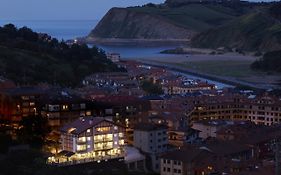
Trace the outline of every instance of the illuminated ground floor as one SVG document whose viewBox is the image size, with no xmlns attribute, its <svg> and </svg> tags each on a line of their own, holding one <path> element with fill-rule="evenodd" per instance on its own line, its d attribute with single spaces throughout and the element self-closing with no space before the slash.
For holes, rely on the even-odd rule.
<svg viewBox="0 0 281 175">
<path fill-rule="evenodd" d="M 124 158 L 124 153 L 123 148 L 113 148 L 115 149 L 105 150 L 95 151 L 84 153 L 75 153 L 66 151 L 62 151 L 56 155 L 49 157 L 47 161 L 48 164 L 63 166 L 79 164 L 91 162 L 99 162 L 103 160 L 107 161 L 108 160 L 119 158 Z"/>
</svg>

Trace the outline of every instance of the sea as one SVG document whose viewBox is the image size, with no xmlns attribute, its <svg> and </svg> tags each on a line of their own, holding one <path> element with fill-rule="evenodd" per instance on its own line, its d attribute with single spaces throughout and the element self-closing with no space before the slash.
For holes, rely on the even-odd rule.
<svg viewBox="0 0 281 175">
<path fill-rule="evenodd" d="M 83 37 L 88 35 L 91 31 L 98 24 L 99 20 L 0 20 L 0 26 L 11 23 L 18 27 L 18 28 L 26 26 L 26 27 L 30 28 L 34 31 L 41 33 L 46 33 L 53 37 L 57 38 L 59 40 L 65 40 L 74 39 L 78 37 Z M 157 57 L 161 58 L 167 56 L 171 56 L 166 54 L 160 54 L 161 51 L 168 49 L 172 49 L 176 47 L 172 45 L 170 46 L 163 46 L 149 47 L 141 46 L 143 47 L 137 46 L 109 46 L 97 45 L 101 48 L 107 52 L 115 52 L 121 54 L 122 59 L 141 59 L 139 58 L 145 59 L 146 57 L 150 58 L 153 57 Z M 219 82 L 208 80 L 201 77 L 192 77 L 196 79 L 200 79 L 204 81 L 208 81 L 215 84 L 220 88 L 227 87 L 231 86 Z"/>
<path fill-rule="evenodd" d="M 26 27 L 30 28 L 34 31 L 42 33 L 46 33 L 53 37 L 57 38 L 59 40 L 65 40 L 74 39 L 78 37 L 82 37 L 86 36 L 92 31 L 99 22 L 98 20 L 0 20 L 0 26 L 11 23 L 18 27 L 18 28 L 26 26 Z M 164 50 L 177 47 L 172 45 L 170 46 L 163 46 L 149 47 L 141 46 L 143 47 L 137 46 L 111 46 L 97 45 L 101 48 L 107 52 L 116 52 L 121 54 L 122 58 L 126 59 L 127 58 L 134 59 L 134 58 L 157 57 L 165 57 L 166 55 L 159 53 Z"/>
</svg>

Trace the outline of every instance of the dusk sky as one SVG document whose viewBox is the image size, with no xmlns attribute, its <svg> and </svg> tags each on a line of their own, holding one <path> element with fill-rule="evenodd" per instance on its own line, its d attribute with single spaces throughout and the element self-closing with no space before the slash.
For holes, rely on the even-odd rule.
<svg viewBox="0 0 281 175">
<path fill-rule="evenodd" d="M 145 4 L 149 2 L 158 3 L 164 2 L 164 0 L 0 0 L 0 20 L 43 20 L 64 19 L 74 20 L 72 19 L 85 20 L 99 19 L 112 7 L 125 7 L 130 6 L 141 5 Z"/>
</svg>

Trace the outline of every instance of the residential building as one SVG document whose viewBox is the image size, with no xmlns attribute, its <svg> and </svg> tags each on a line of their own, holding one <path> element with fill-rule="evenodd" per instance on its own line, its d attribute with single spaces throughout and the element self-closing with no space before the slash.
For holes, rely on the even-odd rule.
<svg viewBox="0 0 281 175">
<path fill-rule="evenodd" d="M 252 155 L 252 150 L 250 147 L 235 142 L 221 141 L 217 141 L 215 140 L 203 145 L 193 146 L 187 146 L 177 150 L 171 151 L 161 156 L 161 175 L 201 175 L 214 173 L 221 174 L 225 173 L 230 174 L 242 171 L 246 169 L 250 166 L 256 165 L 254 159 Z"/>
<path fill-rule="evenodd" d="M 119 62 L 121 57 L 119 53 L 108 53 L 107 55 L 107 59 L 111 60 L 114 64 L 115 63 Z"/>
<path fill-rule="evenodd" d="M 50 126 L 54 129 L 58 129 L 64 125 L 65 124 L 73 121 L 77 119 L 82 116 L 91 116 L 92 114 L 91 110 L 87 110 L 86 106 L 87 102 L 87 101 L 77 96 L 68 93 L 64 91 L 55 91 L 55 90 L 50 93 L 48 93 L 43 97 L 40 100 L 41 107 L 40 111 L 42 116 L 47 118 L 48 120 L 49 126 Z"/>
<path fill-rule="evenodd" d="M 281 99 L 267 95 L 268 94 L 258 95 L 259 96 L 253 95 L 247 96 L 239 94 L 223 93 L 224 94 L 208 96 L 207 95 L 194 97 L 188 99 L 187 102 L 189 106 L 193 106 L 193 110 L 190 116 L 191 121 L 206 120 L 222 119 L 227 120 L 235 120 L 250 121 L 256 124 L 271 125 L 276 124 L 281 122 Z"/>
<path fill-rule="evenodd" d="M 148 169 L 150 169 L 155 172 L 159 172 L 160 170 L 160 160 L 159 158 L 160 154 L 166 152 L 168 149 L 167 125 L 163 125 L 148 123 L 140 123 L 134 127 L 134 141 L 133 146 L 139 149 L 146 154 L 149 160 L 151 161 L 147 161 L 151 163 L 148 165 Z"/>
<path fill-rule="evenodd" d="M 178 129 L 170 129 L 168 132 L 168 138 L 169 144 L 177 147 L 181 147 L 187 144 L 188 143 L 192 144 L 197 142 L 199 137 L 199 134 L 200 132 L 194 129 L 190 128 L 182 128 Z"/>
<path fill-rule="evenodd" d="M 45 92 L 42 90 L 37 88 L 31 87 L 24 87 L 20 88 L 16 88 L 2 89 L 0 91 L 0 118 L 2 121 L 6 121 L 14 123 L 18 123 L 23 117 L 26 117 L 32 115 L 37 115 L 39 111 L 38 110 L 39 105 L 38 104 L 40 98 Z"/>
<path fill-rule="evenodd" d="M 165 94 L 173 95 L 177 95 L 178 94 L 183 95 L 188 93 L 192 93 L 198 91 L 208 90 L 212 90 L 215 89 L 215 85 L 213 84 L 209 84 L 204 82 L 200 82 L 193 84 L 183 84 L 183 82 L 177 82 L 175 83 L 171 82 L 173 83 L 168 83 L 164 84 L 162 88 Z"/>
<path fill-rule="evenodd" d="M 61 128 L 61 147 L 62 151 L 58 157 L 53 157 L 49 158 L 49 162 L 58 163 L 73 164 L 112 159 L 124 157 L 124 153 L 123 146 L 125 145 L 124 136 L 125 132 L 125 128 L 101 117 L 81 117 L 73 122 L 68 124 Z"/>
</svg>

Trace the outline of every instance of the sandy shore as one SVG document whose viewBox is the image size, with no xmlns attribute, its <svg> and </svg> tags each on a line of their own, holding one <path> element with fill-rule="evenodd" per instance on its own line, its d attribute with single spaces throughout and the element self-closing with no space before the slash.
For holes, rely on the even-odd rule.
<svg viewBox="0 0 281 175">
<path fill-rule="evenodd" d="M 168 45 L 168 46 L 172 45 L 176 46 L 187 45 L 190 43 L 190 39 L 129 39 L 111 38 L 99 38 L 86 37 L 82 38 L 78 38 L 78 41 L 82 43 L 91 44 L 103 45 L 114 46 L 163 46 Z"/>
<path fill-rule="evenodd" d="M 247 55 L 243 55 L 235 53 L 225 53 L 227 54 L 219 55 L 200 54 L 192 55 L 168 55 L 166 54 L 161 57 L 162 56 L 156 57 L 150 57 L 140 58 L 140 59 L 165 62 L 174 63 L 190 62 L 209 61 L 226 61 L 230 60 L 241 61 L 249 61 L 253 62 L 258 58 L 253 56 Z"/>
</svg>

